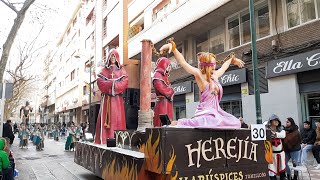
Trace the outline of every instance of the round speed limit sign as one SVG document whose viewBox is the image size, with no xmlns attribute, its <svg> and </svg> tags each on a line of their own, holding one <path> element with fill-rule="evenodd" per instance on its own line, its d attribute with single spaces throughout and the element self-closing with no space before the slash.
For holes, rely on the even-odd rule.
<svg viewBox="0 0 320 180">
<path fill-rule="evenodd" d="M 251 137 L 252 141 L 265 140 L 266 140 L 266 129 L 264 124 L 252 124 L 251 127 Z"/>
</svg>

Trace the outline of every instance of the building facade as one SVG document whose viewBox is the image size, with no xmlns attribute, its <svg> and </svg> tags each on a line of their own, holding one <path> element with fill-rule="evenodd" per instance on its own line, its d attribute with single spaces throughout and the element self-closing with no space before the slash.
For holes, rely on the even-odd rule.
<svg viewBox="0 0 320 180">
<path fill-rule="evenodd" d="M 220 82 L 224 87 L 224 95 L 220 105 L 226 111 L 236 116 L 243 116 L 245 121 L 250 124 L 256 123 L 251 56 L 251 50 L 250 21 L 247 1 L 227 0 L 201 2 L 196 0 L 134 0 L 122 1 L 92 0 L 79 2 L 81 5 L 66 28 L 59 50 L 63 55 L 63 60 L 57 62 L 56 90 L 55 111 L 69 117 L 74 116 L 73 112 L 81 112 L 81 121 L 87 118 L 89 97 L 87 84 L 90 80 L 89 75 L 85 69 L 92 64 L 91 69 L 95 74 L 99 72 L 108 53 L 111 48 L 117 48 L 120 53 L 120 58 L 129 74 L 129 87 L 124 96 L 127 114 L 131 114 L 139 109 L 139 65 L 141 57 L 141 40 L 150 38 L 156 49 L 160 48 L 169 37 L 174 37 L 178 49 L 190 64 L 197 66 L 196 53 L 203 51 L 215 52 L 217 59 L 223 59 L 231 52 L 235 52 L 236 56 L 244 60 L 246 64 L 244 70 L 231 66 L 226 74 L 220 78 Z M 266 121 L 272 113 L 277 114 L 283 122 L 286 117 L 292 117 L 300 126 L 304 120 L 314 120 L 320 117 L 320 92 L 319 79 L 316 75 L 319 70 L 319 53 L 320 2 L 316 0 L 305 1 L 301 0 L 255 0 L 255 13 L 257 41 L 258 62 L 261 99 L 262 119 Z M 174 69 L 171 73 L 170 79 L 176 91 L 174 102 L 174 118 L 192 117 L 199 100 L 199 91 L 194 79 L 174 62 L 174 58 L 169 55 Z M 74 31 L 80 34 L 80 40 L 74 43 L 74 48 L 67 46 L 68 28 L 72 29 L 75 16 L 82 20 L 81 28 Z M 99 92 L 95 83 L 95 76 L 91 75 L 91 86 L 95 94 L 91 96 L 93 111 L 99 107 Z M 74 53 L 85 54 L 79 59 L 73 62 Z M 137 119 L 137 114 L 129 117 L 133 125 Z M 74 70 L 76 75 L 74 82 L 71 77 Z M 154 55 L 153 62 L 158 59 Z"/>
<path fill-rule="evenodd" d="M 244 74 L 232 66 L 224 79 L 220 79 L 220 84 L 224 81 L 229 81 L 234 83 L 224 85 L 224 95 L 220 104 L 222 108 L 236 116 L 243 116 L 247 123 L 256 123 L 251 56 L 250 17 L 249 19 L 248 1 L 223 0 L 219 1 L 208 1 L 204 3 L 194 0 L 162 0 L 149 2 L 136 0 L 129 4 L 129 14 L 136 4 L 143 8 L 133 16 L 137 25 L 142 24 L 141 31 L 128 40 L 129 54 L 129 59 L 139 59 L 142 47 L 138 45 L 142 39 L 151 39 L 157 48 L 161 47 L 169 37 L 174 37 L 178 48 L 190 64 L 197 65 L 196 54 L 202 51 L 209 51 L 215 53 L 218 59 L 223 59 L 231 52 L 235 52 L 236 56 L 242 59 L 246 62 Z M 319 91 L 317 87 L 317 70 L 320 66 L 316 65 L 297 71 L 292 71 L 288 69 L 298 69 L 299 63 L 295 63 L 312 58 L 315 65 L 318 60 L 319 52 L 317 48 L 319 41 L 319 34 L 318 29 L 320 22 L 320 2 L 312 0 L 308 1 L 294 0 L 295 1 L 261 0 L 255 2 L 255 15 L 257 39 L 258 62 L 259 64 L 262 119 L 266 121 L 272 113 L 278 114 L 282 121 L 287 117 L 292 117 L 300 126 L 304 120 L 313 120 L 319 117 Z M 171 81 L 174 86 L 191 81 L 192 92 L 183 94 L 176 94 L 174 101 L 175 118 L 192 117 L 199 99 L 199 92 L 192 77 L 173 63 L 175 69 L 171 74 Z M 275 77 L 267 74 L 273 68 L 277 69 L 277 65 L 282 66 L 287 73 L 280 73 Z M 297 59 L 290 64 L 291 58 Z M 245 79 L 241 81 L 236 80 L 241 77 Z"/>
</svg>

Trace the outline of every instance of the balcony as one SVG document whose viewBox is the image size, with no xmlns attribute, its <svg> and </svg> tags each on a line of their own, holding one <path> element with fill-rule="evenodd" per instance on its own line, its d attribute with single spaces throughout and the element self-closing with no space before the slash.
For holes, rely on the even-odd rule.
<svg viewBox="0 0 320 180">
<path fill-rule="evenodd" d="M 88 17 L 92 11 L 93 11 L 95 6 L 95 2 L 89 1 L 88 0 L 88 4 L 87 2 L 84 6 L 85 11 L 84 9 L 84 17 Z"/>
<path fill-rule="evenodd" d="M 140 25 L 133 25 L 129 30 L 128 35 L 128 39 L 130 39 L 136 35 L 141 32 L 142 28 Z"/>
</svg>

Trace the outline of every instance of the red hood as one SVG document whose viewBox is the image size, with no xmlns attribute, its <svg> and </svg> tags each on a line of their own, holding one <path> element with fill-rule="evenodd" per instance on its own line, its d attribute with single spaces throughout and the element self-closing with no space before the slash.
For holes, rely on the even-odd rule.
<svg viewBox="0 0 320 180">
<path fill-rule="evenodd" d="M 164 75 L 166 75 L 168 73 L 167 70 L 170 65 L 170 60 L 164 57 L 162 57 L 158 59 L 156 63 L 156 67 L 154 72 L 158 72 Z"/>
<path fill-rule="evenodd" d="M 111 60 L 111 55 L 114 55 L 116 59 L 116 65 L 119 70 L 121 67 L 122 67 L 120 63 L 120 58 L 118 53 L 116 49 L 111 49 L 109 52 L 105 65 L 105 67 L 109 69 L 111 65 L 110 58 Z"/>
</svg>

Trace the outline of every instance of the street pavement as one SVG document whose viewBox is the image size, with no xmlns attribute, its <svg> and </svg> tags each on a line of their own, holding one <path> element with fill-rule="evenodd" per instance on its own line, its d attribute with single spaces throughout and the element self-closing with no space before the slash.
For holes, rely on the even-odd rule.
<svg viewBox="0 0 320 180">
<path fill-rule="evenodd" d="M 307 180 L 320 180 L 320 170 L 315 169 L 316 163 L 314 159 L 314 164 L 309 164 L 305 167 L 298 167 L 298 169 L 300 169 L 299 174 L 300 178 L 302 174 L 304 180 L 306 179 Z M 290 164 L 288 165 L 292 167 L 292 164 Z"/>
<path fill-rule="evenodd" d="M 74 152 L 64 152 L 64 146 L 65 140 L 59 141 L 57 142 L 52 139 L 45 139 L 44 144 L 44 151 L 36 151 L 36 147 L 29 141 L 28 149 L 20 149 L 18 146 L 20 140 L 16 138 L 13 144 L 12 149 L 16 164 L 16 168 L 19 172 L 19 176 L 14 180 L 102 180 L 98 177 L 93 174 L 93 173 L 78 165 L 74 161 Z"/>
</svg>

